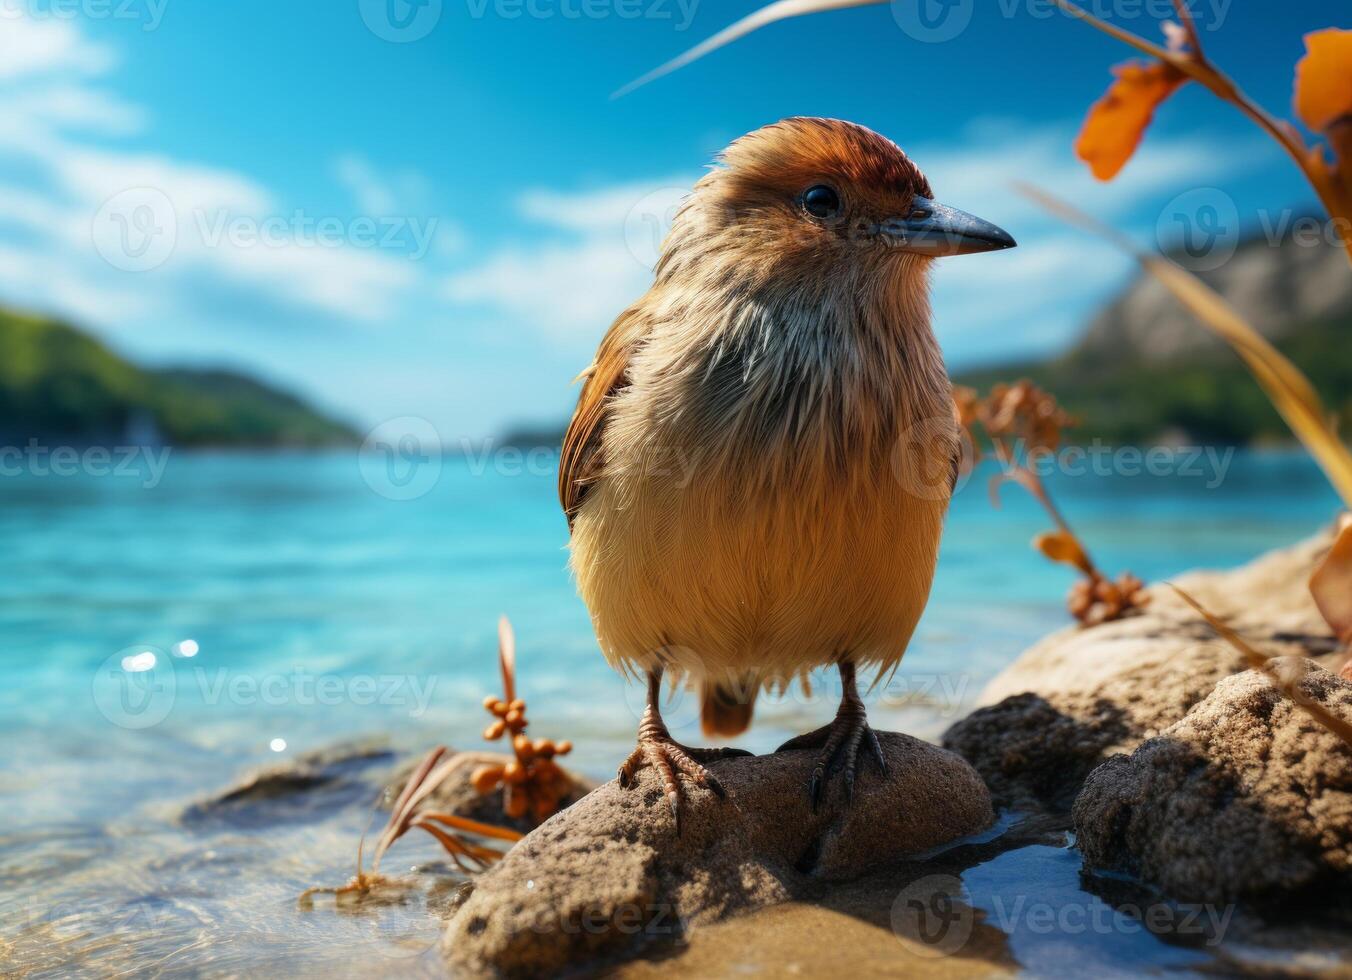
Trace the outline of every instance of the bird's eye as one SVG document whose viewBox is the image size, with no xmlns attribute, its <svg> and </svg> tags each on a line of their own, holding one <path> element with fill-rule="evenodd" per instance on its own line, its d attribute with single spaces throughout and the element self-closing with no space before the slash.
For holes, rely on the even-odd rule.
<svg viewBox="0 0 1352 980">
<path fill-rule="evenodd" d="M 840 211 L 840 200 L 838 194 L 831 187 L 824 185 L 816 185 L 806 190 L 802 196 L 802 206 L 812 216 L 823 219 L 832 217 Z"/>
</svg>

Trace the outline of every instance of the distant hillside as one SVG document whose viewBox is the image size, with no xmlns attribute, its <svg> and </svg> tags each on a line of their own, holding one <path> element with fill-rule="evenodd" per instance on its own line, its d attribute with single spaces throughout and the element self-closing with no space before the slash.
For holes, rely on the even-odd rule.
<svg viewBox="0 0 1352 980">
<path fill-rule="evenodd" d="M 349 427 L 326 417 L 296 398 L 240 374 L 222 370 L 144 369 L 130 363 L 93 338 L 69 325 L 0 309 L 0 439 L 9 444 L 22 444 L 31 439 L 80 445 L 157 441 L 179 446 L 227 446 L 240 447 L 317 446 L 352 443 L 357 437 Z"/>
<path fill-rule="evenodd" d="M 1142 274 L 1092 320 L 1080 340 L 1064 355 L 1045 360 L 1019 362 L 956 373 L 953 381 L 985 391 L 994 382 L 1027 377 L 1051 391 L 1081 422 L 1071 435 L 1084 442 L 1096 437 L 1111 443 L 1139 444 L 1169 438 L 1225 444 L 1291 440 L 1291 434 L 1235 354 L 1188 313 L 1154 278 Z M 1247 241 L 1221 269 L 1198 273 L 1306 373 L 1347 431 L 1352 431 L 1352 270 L 1341 247 Z"/>
</svg>

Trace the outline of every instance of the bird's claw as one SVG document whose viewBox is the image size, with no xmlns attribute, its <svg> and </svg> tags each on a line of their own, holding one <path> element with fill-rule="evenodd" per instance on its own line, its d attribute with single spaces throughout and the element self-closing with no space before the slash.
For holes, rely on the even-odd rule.
<svg viewBox="0 0 1352 980">
<path fill-rule="evenodd" d="M 683 775 L 698 785 L 708 789 L 721 799 L 726 799 L 728 793 L 716 776 L 697 760 L 709 761 L 752 754 L 744 750 L 725 748 L 705 749 L 687 748 L 664 735 L 645 736 L 641 734 L 638 745 L 618 770 L 618 779 L 622 788 L 629 789 L 636 785 L 636 774 L 640 769 L 650 766 L 656 770 L 663 782 L 663 787 L 677 833 L 680 834 L 680 817 L 681 791 L 678 776 Z"/>
<path fill-rule="evenodd" d="M 876 762 L 885 779 L 888 772 L 886 763 L 878 737 L 868 724 L 863 711 L 855 712 L 840 713 L 831 724 L 788 740 L 776 752 L 820 748 L 808 785 L 809 800 L 814 813 L 818 811 L 828 777 L 842 770 L 846 801 L 852 803 L 857 769 L 857 760 L 861 745 L 866 744 L 870 755 Z"/>
</svg>

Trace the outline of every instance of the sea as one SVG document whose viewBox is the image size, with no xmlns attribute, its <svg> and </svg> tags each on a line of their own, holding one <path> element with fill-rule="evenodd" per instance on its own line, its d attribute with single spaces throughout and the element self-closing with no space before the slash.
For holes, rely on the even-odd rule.
<svg viewBox="0 0 1352 980">
<path fill-rule="evenodd" d="M 517 694 L 527 701 L 532 734 L 573 742 L 568 764 L 597 779 L 607 779 L 632 745 L 643 692 L 604 663 L 567 568 L 567 528 L 556 499 L 554 455 L 489 445 L 473 453 L 423 458 L 415 472 L 357 452 L 259 453 L 132 450 L 106 458 L 6 459 L 0 478 L 0 801 L 0 963 L 34 975 L 209 974 L 369 975 L 388 966 L 435 973 L 436 923 L 421 904 L 385 916 L 300 910 L 299 890 L 346 880 L 374 800 L 332 800 L 267 827 L 189 819 L 194 807 L 252 771 L 350 740 L 377 740 L 398 754 L 418 754 L 433 745 L 483 749 L 484 696 L 502 691 L 497 658 L 499 619 L 508 616 L 517 640 Z M 1228 568 L 1311 534 L 1334 519 L 1339 501 L 1317 468 L 1301 452 L 1164 449 L 1065 455 L 1045 474 L 1048 489 L 1100 568 L 1157 581 L 1193 568 Z M 963 482 L 951 507 L 931 599 L 901 668 L 867 695 L 874 725 L 933 739 L 974 706 L 985 683 L 1037 639 L 1070 623 L 1063 600 L 1077 573 L 1045 560 L 1029 543 L 1051 523 L 1025 490 L 1007 483 L 993 500 L 989 461 Z M 763 698 L 750 734 L 734 743 L 758 752 L 830 719 L 839 690 L 825 674 L 810 687 Z M 676 690 L 664 709 L 676 737 L 699 745 L 697 708 L 688 692 Z M 409 839 L 391 853 L 411 873 L 440 868 L 433 843 Z M 1169 970 L 1189 968 L 1167 944 L 1143 955 L 1135 938 L 1127 955 Z M 1095 962 L 1113 972 L 1100 942 Z"/>
</svg>

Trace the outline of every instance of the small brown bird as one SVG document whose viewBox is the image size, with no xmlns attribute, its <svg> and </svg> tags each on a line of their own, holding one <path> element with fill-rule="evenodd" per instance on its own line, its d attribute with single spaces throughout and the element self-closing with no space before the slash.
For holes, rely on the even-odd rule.
<svg viewBox="0 0 1352 980">
<path fill-rule="evenodd" d="M 749 726 L 756 694 L 764 685 L 784 685 L 825 663 L 838 666 L 844 690 L 835 721 L 780 748 L 821 748 L 808 791 L 816 807 L 827 772 L 840 768 L 849 795 L 861 746 L 885 765 L 856 686 L 856 669 L 897 665 L 927 601 L 960 447 L 947 374 L 931 325 L 928 273 L 934 257 L 1010 248 L 1014 239 L 988 222 L 934 202 L 925 176 L 894 143 L 858 124 L 801 116 L 770 125 L 733 142 L 680 208 L 663 246 L 651 289 L 614 321 L 589 368 L 561 453 L 560 496 L 571 527 L 571 563 L 603 651 L 612 666 L 648 675 L 648 701 L 636 748 L 618 771 L 625 786 L 645 764 L 659 769 L 674 814 L 679 821 L 678 772 L 722 796 L 722 787 L 703 763 L 741 750 L 689 748 L 674 742 L 659 713 L 658 698 L 664 670 L 700 684 L 704 733 L 732 736 Z"/>
</svg>

